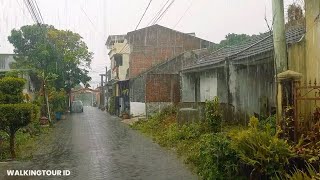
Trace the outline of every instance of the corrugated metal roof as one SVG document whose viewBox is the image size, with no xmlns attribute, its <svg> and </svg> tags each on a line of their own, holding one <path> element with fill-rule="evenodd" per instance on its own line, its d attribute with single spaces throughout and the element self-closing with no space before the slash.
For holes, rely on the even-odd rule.
<svg viewBox="0 0 320 180">
<path fill-rule="evenodd" d="M 201 68 L 213 65 L 219 64 L 227 59 L 233 60 L 239 60 L 273 50 L 273 38 L 272 34 L 268 33 L 262 33 L 264 34 L 254 36 L 246 42 L 239 45 L 229 47 L 225 47 L 218 50 L 205 57 L 198 59 L 195 64 L 184 68 L 183 70 L 191 70 L 197 68 Z M 287 44 L 298 42 L 303 36 L 306 30 L 302 27 L 297 28 L 293 28 L 287 31 L 286 34 Z"/>
</svg>

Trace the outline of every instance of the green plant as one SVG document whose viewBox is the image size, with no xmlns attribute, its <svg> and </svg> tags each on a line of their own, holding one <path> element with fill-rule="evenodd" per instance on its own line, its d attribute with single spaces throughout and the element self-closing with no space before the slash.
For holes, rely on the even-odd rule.
<svg viewBox="0 0 320 180">
<path fill-rule="evenodd" d="M 9 134 L 10 138 L 10 151 L 13 158 L 15 158 L 16 157 L 14 145 L 15 143 L 15 134 L 20 128 L 25 126 L 29 124 L 34 118 L 38 114 L 38 110 L 33 104 L 29 104 L 27 103 L 25 104 L 0 104 L 0 129 L 4 131 Z"/>
<path fill-rule="evenodd" d="M 286 165 L 288 165 L 290 159 L 293 155 L 290 145 L 285 141 L 280 139 L 273 135 L 269 132 L 258 129 L 258 122 L 257 118 L 251 117 L 249 124 L 249 129 L 235 132 L 230 132 L 229 134 L 232 140 L 231 146 L 237 153 L 240 158 L 241 162 L 253 168 L 252 169 L 250 177 L 254 176 L 254 174 L 270 176 L 275 176 L 278 174 L 284 174 Z"/>
<path fill-rule="evenodd" d="M 62 89 L 61 89 L 58 91 L 57 91 L 53 88 L 50 93 L 49 96 L 49 101 L 52 105 L 52 110 L 55 112 L 63 112 L 67 109 L 67 105 L 66 100 L 67 96 L 66 92 Z"/>
<path fill-rule="evenodd" d="M 239 158 L 237 156 L 236 151 L 231 148 L 231 142 L 224 133 L 217 133 L 215 134 L 206 134 L 201 136 L 200 143 L 199 162 L 198 167 L 198 173 L 205 179 L 234 179 L 238 178 L 238 162 Z"/>
<path fill-rule="evenodd" d="M 215 97 L 212 101 L 206 100 L 205 105 L 205 115 L 206 121 L 209 125 L 213 133 L 214 132 L 220 132 L 221 130 L 222 119 L 222 115 L 219 103 L 219 101 L 218 97 Z"/>
<path fill-rule="evenodd" d="M 291 180 L 316 180 L 320 179 L 320 168 L 318 172 L 316 170 L 312 165 L 308 164 L 306 170 L 307 171 L 300 170 L 296 168 L 292 174 L 286 174 L 285 177 L 286 179 Z"/>
<path fill-rule="evenodd" d="M 109 108 L 108 109 L 110 114 L 115 114 L 115 98 L 116 97 L 112 96 L 110 98 L 109 104 Z"/>
<path fill-rule="evenodd" d="M 24 79 L 20 78 L 9 77 L 5 77 L 1 79 L 0 80 L 0 104 L 10 104 L 23 102 L 24 97 L 22 92 L 24 87 L 25 81 Z"/>
<path fill-rule="evenodd" d="M 27 126 L 30 122 L 38 117 L 38 112 L 39 112 L 38 108 L 34 105 L 29 103 L 22 103 L 23 97 L 22 91 L 25 83 L 24 79 L 11 77 L 7 77 L 0 79 L 0 130 L 4 131 L 9 135 L 10 139 L 10 150 L 12 158 L 16 158 L 15 149 L 15 133 L 22 127 Z"/>
<path fill-rule="evenodd" d="M 259 129 L 267 131 L 271 131 L 269 132 L 273 135 L 277 134 L 276 133 L 276 117 L 275 115 L 271 115 L 273 116 L 269 116 L 268 118 L 263 119 L 259 121 Z"/>
</svg>

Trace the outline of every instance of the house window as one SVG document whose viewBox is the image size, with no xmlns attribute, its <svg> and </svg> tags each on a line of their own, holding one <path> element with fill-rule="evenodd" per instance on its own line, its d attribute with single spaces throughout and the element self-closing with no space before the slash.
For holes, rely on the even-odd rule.
<svg viewBox="0 0 320 180">
<path fill-rule="evenodd" d="M 121 54 L 118 54 L 114 56 L 115 62 L 115 66 L 118 67 L 123 65 L 123 58 Z"/>
</svg>

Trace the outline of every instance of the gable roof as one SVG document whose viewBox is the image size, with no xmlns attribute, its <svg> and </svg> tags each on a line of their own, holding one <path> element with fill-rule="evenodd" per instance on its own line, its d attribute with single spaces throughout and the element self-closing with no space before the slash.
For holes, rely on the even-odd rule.
<svg viewBox="0 0 320 180">
<path fill-rule="evenodd" d="M 143 28 L 128 32 L 127 35 L 130 36 L 130 34 L 140 31 L 141 31 L 152 28 L 158 28 L 172 31 L 178 33 L 186 35 L 194 38 L 199 39 L 203 41 L 207 42 L 213 45 L 216 44 L 212 42 L 201 38 L 197 37 L 195 33 L 184 33 L 170 28 L 157 24 L 153 24 L 155 25 L 148 26 Z"/>
<path fill-rule="evenodd" d="M 195 64 L 184 68 L 183 71 L 194 71 L 195 69 L 206 68 L 215 67 L 220 65 L 228 59 L 234 61 L 243 59 L 263 53 L 271 51 L 274 49 L 273 42 L 273 35 L 269 33 L 264 33 L 260 35 L 254 36 L 250 39 L 242 44 L 228 47 L 228 46 L 222 48 L 214 52 L 209 55 L 204 57 L 197 60 Z M 302 38 L 305 33 L 305 29 L 302 27 L 297 28 L 293 28 L 287 31 L 286 36 L 287 44 L 298 42 Z"/>
</svg>

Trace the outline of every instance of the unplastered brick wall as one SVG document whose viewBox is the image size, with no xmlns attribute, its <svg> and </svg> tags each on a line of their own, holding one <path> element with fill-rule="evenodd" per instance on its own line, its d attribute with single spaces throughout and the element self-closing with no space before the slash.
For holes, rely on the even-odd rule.
<svg viewBox="0 0 320 180">
<path fill-rule="evenodd" d="M 146 102 L 169 102 L 178 103 L 180 100 L 180 90 L 179 75 L 175 74 L 148 74 L 146 78 Z"/>
<path fill-rule="evenodd" d="M 129 76 L 131 78 L 135 77 L 141 73 L 156 65 L 160 63 L 168 60 L 173 57 L 186 51 L 191 50 L 205 48 L 212 45 L 212 43 L 199 38 L 163 27 L 159 25 L 154 25 L 142 29 L 130 32 L 127 35 L 130 47 Z"/>
</svg>

